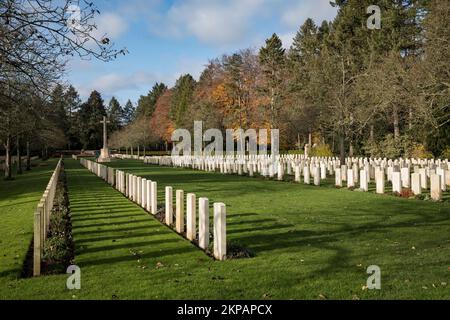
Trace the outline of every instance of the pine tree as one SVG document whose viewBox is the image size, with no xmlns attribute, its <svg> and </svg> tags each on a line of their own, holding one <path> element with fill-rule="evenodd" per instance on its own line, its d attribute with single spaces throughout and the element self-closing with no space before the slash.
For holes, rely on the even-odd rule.
<svg viewBox="0 0 450 320">
<path fill-rule="evenodd" d="M 109 131 L 112 132 L 118 130 L 122 127 L 122 117 L 124 112 L 122 107 L 118 101 L 115 97 L 112 97 L 108 105 L 108 115 L 110 123 L 109 126 Z"/>
<path fill-rule="evenodd" d="M 135 107 L 134 107 L 132 102 L 129 100 L 128 100 L 123 109 L 123 114 L 121 120 L 121 124 L 122 126 L 126 126 L 133 122 L 136 117 L 135 115 L 136 113 Z"/>
<path fill-rule="evenodd" d="M 90 95 L 86 103 L 81 106 L 80 113 L 80 117 L 81 141 L 84 149 L 91 148 L 98 149 L 102 146 L 103 142 L 103 128 L 100 122 L 103 120 L 103 116 L 106 116 L 106 111 L 104 106 L 104 102 L 99 92 L 93 91 Z"/>
<path fill-rule="evenodd" d="M 281 87 L 283 82 L 283 78 L 285 63 L 285 49 L 283 48 L 281 39 L 274 33 L 272 37 L 266 40 L 266 45 L 259 50 L 259 60 L 265 80 L 265 84 L 262 89 L 267 93 L 270 99 L 270 124 L 273 128 L 277 128 L 278 112 L 281 106 L 280 104 L 281 98 Z"/>
<path fill-rule="evenodd" d="M 49 106 L 52 111 L 51 116 L 53 121 L 57 127 L 63 131 L 66 137 L 69 136 L 69 120 L 67 112 L 67 103 L 65 98 L 65 94 L 64 87 L 58 83 L 51 92 Z"/>
<path fill-rule="evenodd" d="M 68 122 L 68 149 L 70 150 L 75 147 L 79 147 L 80 145 L 79 133 L 78 126 L 79 128 L 78 118 L 78 114 L 81 102 L 78 93 L 74 87 L 71 84 L 66 91 L 64 95 L 65 105 Z"/>
<path fill-rule="evenodd" d="M 192 102 L 194 90 L 195 90 L 196 82 L 190 74 L 186 74 L 181 76 L 176 82 L 175 86 L 173 89 L 173 94 L 171 102 L 171 109 L 170 114 L 171 118 L 175 123 L 179 127 L 187 124 L 187 119 L 185 119 L 185 115 L 186 115 Z"/>
<path fill-rule="evenodd" d="M 167 86 L 163 83 L 156 83 L 146 96 L 140 96 L 136 110 L 136 117 L 147 116 L 145 117 L 150 117 L 153 113 L 155 109 L 157 101 L 162 94 L 167 90 Z"/>
</svg>

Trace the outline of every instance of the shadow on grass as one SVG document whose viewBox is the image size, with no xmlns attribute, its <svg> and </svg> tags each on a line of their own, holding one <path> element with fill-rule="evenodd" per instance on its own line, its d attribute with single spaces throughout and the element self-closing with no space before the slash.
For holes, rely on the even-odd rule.
<svg viewBox="0 0 450 320">
<path fill-rule="evenodd" d="M 444 226 L 450 223 L 450 207 L 445 205 L 439 206 L 428 202 L 382 197 L 372 194 L 351 193 L 350 191 L 338 192 L 331 183 L 329 188 L 312 188 L 308 186 L 272 181 L 262 181 L 262 179 L 204 173 L 166 168 L 150 168 L 155 173 L 149 174 L 148 169 L 142 169 L 142 163 L 136 162 L 136 167 L 128 164 L 124 167 L 117 162 L 116 167 L 161 182 L 161 185 L 190 186 L 197 192 L 231 192 L 244 201 L 247 195 L 255 196 L 263 191 L 271 192 L 258 198 L 260 202 L 266 203 L 271 215 L 286 218 L 300 216 L 313 220 L 302 225 L 297 219 L 294 223 L 283 223 L 260 212 L 229 213 L 233 220 L 227 223 L 230 241 L 242 243 L 258 255 L 264 255 L 275 251 L 298 252 L 310 247 L 332 252 L 328 262 L 312 274 L 322 276 L 348 266 L 353 249 L 340 245 L 341 241 L 373 234 L 375 240 L 391 233 L 399 233 L 402 228 Z M 114 222 L 105 219 L 129 218 L 140 216 L 123 214 L 123 209 L 113 212 L 115 208 L 103 214 L 91 212 L 104 209 L 89 209 L 94 205 L 118 205 L 117 209 L 128 206 L 118 204 L 127 200 L 92 174 L 87 172 L 78 174 L 83 181 L 83 188 L 72 188 L 77 195 L 77 214 L 72 221 L 96 221 L 93 225 L 79 226 L 76 235 L 92 235 L 92 237 L 78 239 L 76 244 L 87 244 L 102 241 L 114 240 L 119 241 L 134 238 L 165 235 L 170 233 L 161 226 L 162 231 L 133 234 L 133 231 L 155 229 L 148 224 L 142 226 L 145 220 L 119 222 L 115 225 L 128 225 L 128 228 L 110 228 L 103 230 L 82 230 L 90 227 L 113 226 Z M 298 190 L 299 197 L 318 196 L 329 201 L 324 203 L 310 201 L 305 204 L 293 201 L 299 209 L 295 211 L 290 211 L 272 204 L 272 198 L 285 192 L 287 187 Z M 129 248 L 173 242 L 178 240 L 152 240 L 139 242 L 135 241 L 114 245 L 81 249 L 79 254 Z M 100 255 L 95 259 L 86 260 L 82 264 L 95 265 L 131 261 L 137 259 L 131 255 L 110 257 Z M 160 251 L 155 248 L 149 248 L 154 251 L 143 254 L 142 258 L 158 258 L 169 255 L 184 254 L 191 250 L 184 248 L 170 248 Z M 309 215 L 308 207 L 314 207 L 314 215 Z M 92 196 L 85 192 L 86 189 L 93 190 Z M 102 236 L 103 233 L 118 233 Z M 209 187 L 201 184 L 214 185 Z"/>
</svg>

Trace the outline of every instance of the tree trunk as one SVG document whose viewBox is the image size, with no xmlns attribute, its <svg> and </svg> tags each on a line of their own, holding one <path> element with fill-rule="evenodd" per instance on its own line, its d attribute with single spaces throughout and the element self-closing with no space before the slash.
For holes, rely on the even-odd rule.
<svg viewBox="0 0 450 320">
<path fill-rule="evenodd" d="M 5 167 L 4 176 L 5 180 L 10 180 L 12 179 L 11 166 L 11 139 L 9 134 L 6 139 L 6 144 L 4 145 L 6 153 L 5 160 Z"/>
<path fill-rule="evenodd" d="M 374 125 L 370 125 L 370 141 L 374 141 Z"/>
<path fill-rule="evenodd" d="M 30 171 L 31 169 L 31 159 L 30 148 L 30 144 L 28 140 L 27 139 L 26 146 L 26 159 L 27 157 L 26 164 L 26 171 Z"/>
<path fill-rule="evenodd" d="M 393 110 L 393 116 L 394 134 L 394 138 L 397 139 L 400 137 L 399 122 L 398 109 L 396 105 L 394 103 Z"/>
<path fill-rule="evenodd" d="M 137 156 L 140 157 L 140 147 L 138 144 L 137 149 Z"/>
<path fill-rule="evenodd" d="M 20 138 L 21 137 L 17 136 L 16 141 L 17 159 L 18 159 L 17 166 L 17 174 L 22 174 L 23 172 L 22 168 L 21 153 L 20 142 Z"/>
<path fill-rule="evenodd" d="M 413 108 L 409 107 L 409 124 L 408 124 L 410 132 L 412 130 L 412 126 L 413 116 L 412 109 Z"/>
<path fill-rule="evenodd" d="M 146 148 L 144 144 L 143 149 L 143 155 L 145 158 L 146 154 Z"/>
</svg>

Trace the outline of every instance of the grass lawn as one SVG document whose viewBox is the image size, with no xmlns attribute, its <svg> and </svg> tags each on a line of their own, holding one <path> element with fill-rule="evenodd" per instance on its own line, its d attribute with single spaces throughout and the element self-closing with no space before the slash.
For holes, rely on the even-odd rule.
<svg viewBox="0 0 450 320">
<path fill-rule="evenodd" d="M 5 298 L 5 289 L 14 287 L 17 279 L 22 271 L 24 260 L 33 236 L 33 215 L 37 205 L 44 192 L 53 171 L 57 163 L 57 159 L 53 159 L 43 162 L 37 161 L 33 163 L 37 165 L 30 171 L 26 171 L 21 175 L 15 175 L 13 181 L 6 181 L 0 178 L 0 298 Z"/>
<path fill-rule="evenodd" d="M 81 267 L 82 289 L 75 292 L 65 289 L 66 275 L 50 276 L 33 279 L 19 279 L 6 272 L 9 268 L 0 265 L 0 298 L 81 299 L 276 299 L 407 299 L 450 299 L 450 202 L 436 203 L 337 189 L 330 186 L 318 187 L 297 184 L 163 167 L 148 166 L 139 161 L 127 160 L 112 162 L 111 166 L 157 181 L 160 201 L 164 199 L 163 188 L 167 185 L 210 198 L 210 203 L 223 202 L 227 204 L 227 240 L 246 246 L 256 254 L 254 258 L 216 262 L 126 199 L 122 195 L 72 160 L 66 160 L 76 253 L 76 264 Z M 30 207 L 26 239 L 12 239 L 25 224 L 14 220 L 6 230 L 11 236 L 1 236 L 2 257 L 10 241 L 18 241 L 25 253 L 31 238 L 33 205 Z M 382 290 L 362 290 L 367 278 L 366 269 L 370 265 L 378 265 L 381 269 Z"/>
</svg>

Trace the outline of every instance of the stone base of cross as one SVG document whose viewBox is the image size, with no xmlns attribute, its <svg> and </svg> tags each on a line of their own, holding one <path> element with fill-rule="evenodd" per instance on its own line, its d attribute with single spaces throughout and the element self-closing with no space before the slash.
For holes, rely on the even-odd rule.
<svg viewBox="0 0 450 320">
<path fill-rule="evenodd" d="M 98 162 L 100 163 L 111 162 L 110 151 L 109 153 L 109 148 L 103 148 L 102 147 L 100 156 L 97 161 Z"/>
</svg>

